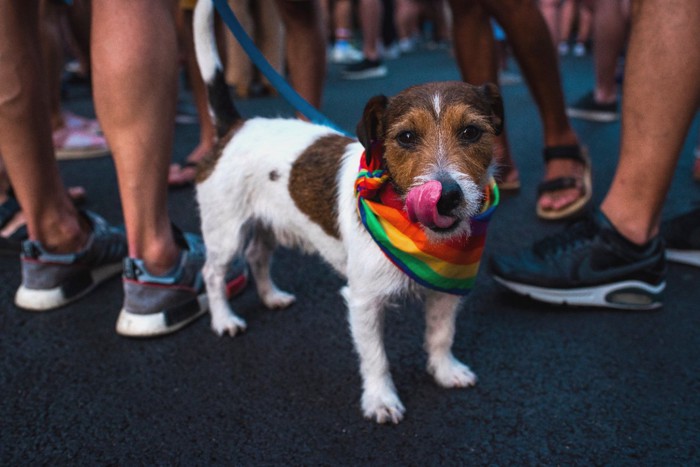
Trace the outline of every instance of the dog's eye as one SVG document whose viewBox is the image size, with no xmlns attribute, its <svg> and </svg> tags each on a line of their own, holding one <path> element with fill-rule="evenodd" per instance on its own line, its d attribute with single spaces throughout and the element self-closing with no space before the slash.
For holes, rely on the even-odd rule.
<svg viewBox="0 0 700 467">
<path fill-rule="evenodd" d="M 481 136 L 483 132 L 481 129 L 473 125 L 469 125 L 462 129 L 460 131 L 458 136 L 460 140 L 471 143 L 477 141 Z"/>
<path fill-rule="evenodd" d="M 413 148 L 416 146 L 418 138 L 415 132 L 411 131 L 404 131 L 399 133 L 396 139 L 399 144 L 400 145 L 405 148 Z"/>
</svg>

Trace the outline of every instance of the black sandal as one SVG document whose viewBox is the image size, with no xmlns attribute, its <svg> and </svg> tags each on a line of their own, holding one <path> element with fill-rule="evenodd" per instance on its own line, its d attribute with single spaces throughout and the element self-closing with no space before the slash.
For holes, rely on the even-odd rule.
<svg viewBox="0 0 700 467">
<path fill-rule="evenodd" d="M 586 207 L 592 196 L 591 167 L 589 157 L 585 148 L 578 145 L 548 147 L 544 149 L 544 158 L 546 163 L 554 159 L 567 159 L 577 161 L 584 165 L 584 172 L 582 177 L 576 177 L 572 176 L 564 177 L 560 177 L 550 180 L 544 181 L 539 184 L 537 189 L 538 199 L 543 193 L 575 188 L 581 190 L 581 195 L 578 199 L 558 210 L 548 209 L 544 209 L 537 205 L 537 214 L 541 219 L 550 220 L 558 220 L 570 217 L 580 213 Z"/>
</svg>

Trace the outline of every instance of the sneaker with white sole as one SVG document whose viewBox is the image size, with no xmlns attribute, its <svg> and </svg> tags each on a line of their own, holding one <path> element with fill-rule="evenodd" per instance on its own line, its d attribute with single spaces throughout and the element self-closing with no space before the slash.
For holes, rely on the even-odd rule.
<svg viewBox="0 0 700 467">
<path fill-rule="evenodd" d="M 127 254 L 127 245 L 123 230 L 110 226 L 103 218 L 89 211 L 82 211 L 92 230 L 86 246 L 78 253 L 58 254 L 47 251 L 40 242 L 32 240 L 23 241 L 21 254 L 22 272 L 22 283 L 15 295 L 15 304 L 21 308 L 34 311 L 44 311 L 60 307 L 72 302 L 88 293 L 101 283 L 122 272 L 122 260 Z"/>
<path fill-rule="evenodd" d="M 387 75 L 387 69 L 380 60 L 372 60 L 365 58 L 361 62 L 349 65 L 344 69 L 341 75 L 343 79 L 359 79 L 380 78 Z"/>
<path fill-rule="evenodd" d="M 512 256 L 496 255 L 491 258 L 491 268 L 495 280 L 513 292 L 544 302 L 565 305 L 594 306 L 633 310 L 649 310 L 662 306 L 662 297 L 665 286 L 666 267 L 663 243 L 659 235 L 640 247 L 621 235 L 600 211 L 574 223 L 560 233 L 536 242 L 532 247 Z"/>
<path fill-rule="evenodd" d="M 192 234 L 175 231 L 176 239 L 182 250 L 176 266 L 169 272 L 163 275 L 155 275 L 150 273 L 141 259 L 128 257 L 124 261 L 124 304 L 117 321 L 116 329 L 119 334 L 131 337 L 151 337 L 175 332 L 193 321 L 208 311 L 208 303 L 202 271 L 206 256 L 204 244 L 199 236 Z M 243 259 L 237 258 L 231 268 L 227 277 L 227 291 L 230 297 L 240 293 L 247 285 L 247 270 Z"/>
<path fill-rule="evenodd" d="M 666 243 L 666 256 L 669 261 L 680 263 L 692 266 L 700 267 L 700 208 L 696 208 L 690 212 L 677 216 L 662 223 L 660 233 Z"/>
</svg>

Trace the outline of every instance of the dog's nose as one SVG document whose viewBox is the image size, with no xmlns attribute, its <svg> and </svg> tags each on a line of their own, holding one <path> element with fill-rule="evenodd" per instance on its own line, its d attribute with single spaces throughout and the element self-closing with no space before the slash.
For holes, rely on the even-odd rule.
<svg viewBox="0 0 700 467">
<path fill-rule="evenodd" d="M 446 181 L 441 181 L 442 186 L 442 190 L 440 198 L 437 204 L 438 213 L 442 215 L 448 215 L 459 205 L 462 200 L 462 192 L 460 186 L 453 180 Z"/>
</svg>

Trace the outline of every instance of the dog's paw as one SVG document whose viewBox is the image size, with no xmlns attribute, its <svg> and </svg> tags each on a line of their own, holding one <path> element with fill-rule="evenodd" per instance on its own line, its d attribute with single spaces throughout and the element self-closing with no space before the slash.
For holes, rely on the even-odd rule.
<svg viewBox="0 0 700 467">
<path fill-rule="evenodd" d="M 233 315 L 230 315 L 223 319 L 212 319 L 211 325 L 214 332 L 219 336 L 227 334 L 233 337 L 246 330 L 247 326 L 245 321 L 237 316 Z"/>
<path fill-rule="evenodd" d="M 453 358 L 446 358 L 439 362 L 429 365 L 429 371 L 434 377 L 437 383 L 441 386 L 447 388 L 463 388 L 473 386 L 477 383 L 477 376 L 470 370 L 468 366 Z"/>
<path fill-rule="evenodd" d="M 265 306 L 270 309 L 281 309 L 286 308 L 293 304 L 296 300 L 296 297 L 292 294 L 279 290 L 275 290 L 266 294 L 261 298 Z"/>
<path fill-rule="evenodd" d="M 365 418 L 373 420 L 381 424 L 390 423 L 397 424 L 402 420 L 405 409 L 395 392 L 390 394 L 371 396 L 364 395 L 362 405 Z"/>
</svg>

